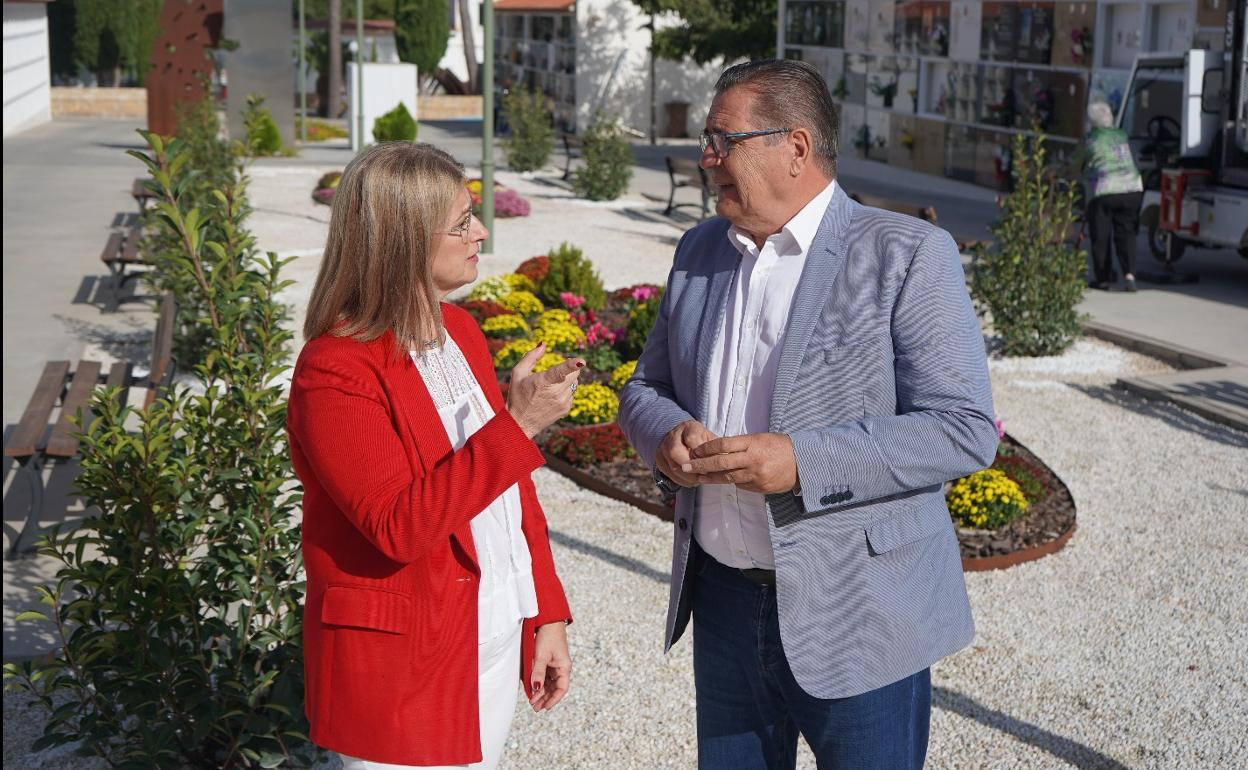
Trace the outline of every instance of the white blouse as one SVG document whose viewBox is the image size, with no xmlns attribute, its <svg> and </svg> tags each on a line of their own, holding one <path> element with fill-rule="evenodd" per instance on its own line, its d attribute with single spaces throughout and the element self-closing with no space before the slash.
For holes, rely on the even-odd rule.
<svg viewBox="0 0 1248 770">
<path fill-rule="evenodd" d="M 479 641 L 483 642 L 512 631 L 521 618 L 536 617 L 538 609 L 529 550 L 521 529 L 521 504 L 518 485 L 513 484 L 471 520 L 470 524 L 481 572 L 478 600 Z M 458 451 L 472 434 L 494 417 L 494 412 L 457 344 L 448 334 L 443 347 L 411 352 L 412 358 L 431 396 L 454 450 Z"/>
</svg>

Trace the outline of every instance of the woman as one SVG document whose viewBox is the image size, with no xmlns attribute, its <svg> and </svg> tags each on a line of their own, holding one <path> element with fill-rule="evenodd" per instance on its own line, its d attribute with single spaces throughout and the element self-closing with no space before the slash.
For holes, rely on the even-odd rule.
<svg viewBox="0 0 1248 770">
<path fill-rule="evenodd" d="M 488 233 L 474 216 L 462 169 L 447 153 L 425 144 L 387 143 L 368 149 L 347 166 L 334 198 L 329 237 L 305 323 L 306 344 L 295 367 L 287 417 L 294 465 L 304 487 L 303 553 L 307 574 L 304 634 L 306 705 L 313 742 L 342 754 L 347 770 L 450 766 L 492 768 L 498 763 L 515 707 L 518 671 L 534 710 L 551 709 L 568 691 L 570 668 L 565 627 L 571 616 L 553 564 L 546 524 L 530 475 L 544 461 L 531 437 L 568 411 L 583 359 L 532 374 L 541 346 L 516 365 L 505 405 L 484 339 L 469 314 L 440 300 L 477 278 L 477 254 Z"/>
<path fill-rule="evenodd" d="M 1113 274 L 1110 252 L 1111 238 L 1124 278 L 1124 289 L 1129 292 L 1136 292 L 1135 276 L 1136 244 L 1143 187 L 1139 171 L 1134 162 L 1126 132 L 1114 127 L 1114 114 L 1106 102 L 1094 99 L 1088 106 L 1087 113 L 1092 129 L 1078 160 L 1082 167 L 1085 183 L 1086 217 L 1089 225 L 1094 275 L 1092 288 L 1109 291 Z"/>
</svg>

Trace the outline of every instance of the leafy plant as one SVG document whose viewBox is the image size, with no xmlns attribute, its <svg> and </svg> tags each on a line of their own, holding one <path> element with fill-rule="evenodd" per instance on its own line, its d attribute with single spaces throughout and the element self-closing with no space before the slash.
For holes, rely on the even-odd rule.
<svg viewBox="0 0 1248 770">
<path fill-rule="evenodd" d="M 547 255 L 549 265 L 546 273 L 537 284 L 537 293 L 549 304 L 557 306 L 561 304 L 561 294 L 568 292 L 584 298 L 586 307 L 593 310 L 599 310 L 605 305 L 606 295 L 601 279 L 590 261 L 586 258 L 581 250 L 565 242 L 557 248 L 550 251 Z"/>
<path fill-rule="evenodd" d="M 981 314 L 990 316 L 994 332 L 1001 338 L 1001 351 L 1007 356 L 1039 356 L 1060 354 L 1081 334 L 1080 317 L 1076 308 L 1084 293 L 1085 255 L 1066 241 L 1075 219 L 1076 184 L 1052 177 L 1046 167 L 1043 141 L 1040 135 L 1018 134 L 1012 143 L 1014 191 L 1002 200 L 998 221 L 990 228 L 996 239 L 992 246 L 976 246 L 972 268 L 971 293 Z"/>
<path fill-rule="evenodd" d="M 537 92 L 516 89 L 503 96 L 502 105 L 504 117 L 511 130 L 511 137 L 503 144 L 508 165 L 512 171 L 537 171 L 546 165 L 555 146 L 555 135 L 545 97 Z"/>
<path fill-rule="evenodd" d="M 417 136 L 417 124 L 411 114 L 403 103 L 399 103 L 396 107 L 375 120 L 373 130 L 374 139 L 378 142 L 397 141 L 414 141 Z"/>
<path fill-rule="evenodd" d="M 283 147 L 281 133 L 270 111 L 264 105 L 265 98 L 257 94 L 249 94 L 242 115 L 246 135 L 245 142 L 248 154 L 254 157 L 271 156 L 281 154 Z"/>
<path fill-rule="evenodd" d="M 631 360 L 616 367 L 612 372 L 610 381 L 610 385 L 614 390 L 619 391 L 633 375 L 638 362 L 637 360 Z"/>
<path fill-rule="evenodd" d="M 574 465 L 584 468 L 600 463 L 607 462 L 635 454 L 616 422 L 609 424 L 560 429 L 543 442 L 544 450 Z"/>
<path fill-rule="evenodd" d="M 612 371 L 620 365 L 621 357 L 608 341 L 607 343 L 593 345 L 581 353 L 589 368 L 595 371 L 605 372 Z"/>
<path fill-rule="evenodd" d="M 479 322 L 500 315 L 514 315 L 515 312 L 500 305 L 496 301 L 485 299 L 469 299 L 462 303 L 462 307 L 470 313 Z"/>
<path fill-rule="evenodd" d="M 533 316 L 543 312 L 544 307 L 536 295 L 528 291 L 513 291 L 494 300 L 499 304 L 522 316 Z"/>
<path fill-rule="evenodd" d="M 549 270 L 550 265 L 548 256 L 543 255 L 539 255 L 530 258 L 521 263 L 514 272 L 526 276 L 536 284 L 546 275 Z"/>
<path fill-rule="evenodd" d="M 633 173 L 633 159 L 628 142 L 616 121 L 600 112 L 582 138 L 583 165 L 574 174 L 573 187 L 577 195 L 592 200 L 615 200 L 626 190 Z"/>
<path fill-rule="evenodd" d="M 1027 500 L 1033 503 L 1037 503 L 1045 499 L 1049 493 L 1041 479 L 1044 473 L 1031 463 L 1017 455 L 1008 455 L 999 453 L 991 467 L 1004 473 L 1018 485 Z"/>
<path fill-rule="evenodd" d="M 582 425 L 593 425 L 613 422 L 618 416 L 619 398 L 611 388 L 600 383 L 588 382 L 580 385 L 573 394 L 572 406 L 566 418 L 567 422 Z"/>
<path fill-rule="evenodd" d="M 959 479 L 952 484 L 946 496 L 951 516 L 965 526 L 981 529 L 996 529 L 1022 517 L 1028 509 L 1028 502 L 1017 484 L 1002 471 L 990 468 Z"/>
<path fill-rule="evenodd" d="M 531 332 L 530 328 L 523 318 L 515 313 L 495 315 L 480 322 L 480 328 L 486 336 L 506 339 L 529 336 Z"/>
<path fill-rule="evenodd" d="M 433 74 L 446 51 L 450 30 L 449 7 L 446 0 L 398 0 L 395 11 L 395 35 L 399 56 L 402 61 L 415 64 L 421 74 Z"/>
<path fill-rule="evenodd" d="M 721 58 L 726 62 L 742 59 L 774 58 L 778 13 L 776 0 L 722 0 L 716 3 L 705 0 L 633 0 L 646 13 L 674 12 L 680 21 L 676 25 L 657 30 L 654 35 L 656 56 L 677 61 L 690 58 L 699 64 L 707 64 Z"/>
<path fill-rule="evenodd" d="M 285 399 L 279 380 L 288 367 L 290 333 L 282 327 L 288 315 L 275 296 L 289 283 L 279 278 L 283 262 L 272 253 L 259 257 L 246 227 L 245 179 L 220 192 L 219 221 L 211 224 L 184 197 L 193 176 L 188 146 L 144 132 L 151 154 L 131 153 L 145 162 L 162 195 L 157 209 L 184 246 L 180 255 L 168 255 L 163 269 L 178 271 L 200 296 L 178 298 L 202 309 L 205 355 L 193 368 L 195 389 L 173 388 L 143 411 L 119 407 L 113 390 L 96 393 L 90 408 L 96 417 L 84 430 L 78 490 L 94 514 L 76 529 L 46 539 L 40 551 L 60 564 L 55 585 L 40 590 L 47 609 L 20 617 L 50 622 L 61 645 L 49 657 L 5 666 L 6 683 L 33 693 L 50 714 L 37 750 L 74 742 L 112 766 L 155 768 L 249 768 L 312 763 L 321 752 L 305 738 L 300 608 L 303 592 L 297 516 L 301 495 L 286 452 Z"/>
<path fill-rule="evenodd" d="M 625 341 L 628 354 L 634 358 L 639 357 L 644 347 L 647 338 L 658 316 L 662 293 L 639 303 L 630 311 L 625 334 Z"/>
</svg>

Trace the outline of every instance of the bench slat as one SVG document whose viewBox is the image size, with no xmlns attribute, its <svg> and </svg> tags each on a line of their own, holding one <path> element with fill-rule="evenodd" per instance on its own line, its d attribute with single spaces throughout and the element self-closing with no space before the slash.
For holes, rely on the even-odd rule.
<svg viewBox="0 0 1248 770">
<path fill-rule="evenodd" d="M 679 158 L 667 156 L 669 169 L 672 173 L 681 174 L 691 177 L 694 180 L 699 180 L 701 175 L 701 169 L 698 161 L 684 158 Z"/>
<path fill-rule="evenodd" d="M 137 200 L 156 197 L 145 185 L 148 177 L 138 177 L 133 180 L 131 191 L 131 195 Z"/>
<path fill-rule="evenodd" d="M 100 255 L 101 261 L 106 263 L 116 261 L 122 249 L 124 241 L 124 235 L 119 231 L 114 231 L 110 235 L 103 250 Z"/>
<path fill-rule="evenodd" d="M 172 364 L 173 343 L 174 329 L 176 324 L 177 306 L 176 298 L 171 291 L 163 294 L 152 350 L 152 356 L 149 379 L 149 387 L 155 389 L 162 385 L 168 374 Z"/>
<path fill-rule="evenodd" d="M 75 372 L 62 404 L 60 415 L 45 449 L 45 455 L 62 458 L 71 457 L 77 452 L 79 441 L 76 434 L 80 427 L 73 424 L 72 418 L 81 410 L 83 427 L 89 423 L 91 418 L 90 407 L 90 396 L 97 386 L 102 367 L 98 361 L 80 361 Z"/>
<path fill-rule="evenodd" d="M 51 413 L 61 395 L 70 365 L 68 361 L 53 361 L 46 364 L 35 390 L 27 406 L 4 451 L 5 457 L 28 457 L 36 453 Z"/>
<path fill-rule="evenodd" d="M 142 236 L 142 232 L 141 228 L 136 226 L 130 229 L 127 234 L 125 245 L 121 254 L 121 259 L 126 262 L 135 263 L 144 262 L 139 253 L 139 246 Z"/>
</svg>

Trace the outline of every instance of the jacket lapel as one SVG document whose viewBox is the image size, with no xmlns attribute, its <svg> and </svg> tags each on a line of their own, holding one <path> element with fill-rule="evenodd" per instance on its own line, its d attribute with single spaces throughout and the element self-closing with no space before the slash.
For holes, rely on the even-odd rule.
<svg viewBox="0 0 1248 770">
<path fill-rule="evenodd" d="M 725 231 L 724 250 L 716 260 L 715 265 L 724 265 L 723 269 L 714 270 L 709 279 L 697 334 L 697 363 L 695 375 L 697 379 L 697 410 L 694 416 L 704 424 L 710 420 L 708 410 L 710 379 L 710 364 L 713 350 L 721 333 L 730 289 L 740 269 L 741 256 Z"/>
<path fill-rule="evenodd" d="M 784 415 L 800 365 L 804 359 L 815 325 L 831 293 L 832 287 L 843 265 L 845 254 L 845 235 L 856 204 L 849 200 L 847 193 L 838 184 L 807 257 L 794 297 L 782 348 L 769 420 L 769 429 L 774 432 L 779 431 L 784 423 Z"/>
</svg>

